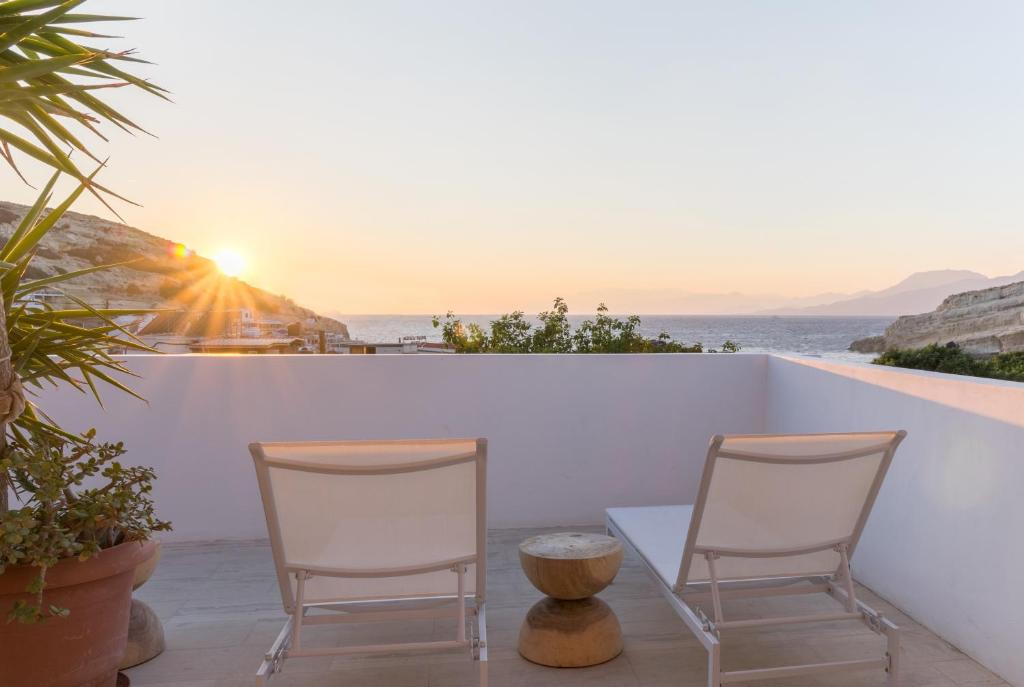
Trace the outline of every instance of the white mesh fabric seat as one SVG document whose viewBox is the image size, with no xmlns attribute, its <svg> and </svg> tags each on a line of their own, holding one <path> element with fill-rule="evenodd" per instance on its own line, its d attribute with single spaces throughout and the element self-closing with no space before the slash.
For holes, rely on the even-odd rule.
<svg viewBox="0 0 1024 687">
<path fill-rule="evenodd" d="M 452 595 L 454 578 L 448 570 L 459 560 L 471 561 L 477 554 L 476 444 L 475 440 L 423 442 L 347 442 L 343 443 L 263 444 L 262 473 L 274 503 L 280 535 L 280 551 L 275 551 L 282 585 L 288 577 L 280 572 L 297 569 L 354 572 L 398 570 L 441 564 L 441 570 L 414 575 L 360 577 L 316 576 L 306 584 L 305 596 L 307 603 Z M 476 564 L 471 562 L 466 575 L 466 593 L 475 592 Z M 292 607 L 295 581 L 291 575 L 290 590 L 282 589 L 285 608 Z M 434 464 L 430 469 L 404 470 L 425 463 Z"/>
<path fill-rule="evenodd" d="M 261 680 L 271 676 L 285 657 L 467 647 L 481 660 L 481 681 L 486 680 L 484 643 L 476 636 L 485 634 L 484 614 L 486 543 L 486 441 L 482 439 L 440 439 L 431 440 L 259 443 L 250 445 L 263 501 L 283 605 L 292 617 L 258 673 Z M 391 618 L 458 618 L 456 637 L 450 641 L 305 650 L 300 643 L 303 625 L 378 619 Z M 313 608 L 339 612 L 304 620 Z"/>
<path fill-rule="evenodd" d="M 711 442 L 695 505 L 607 509 L 607 529 L 640 557 L 683 619 L 709 652 L 708 685 L 771 678 L 790 678 L 814 672 L 879 667 L 888 670 L 890 686 L 898 683 L 898 628 L 856 599 L 849 562 L 898 444 L 906 437 L 903 431 L 835 434 L 715 436 Z M 861 620 L 888 639 L 888 654 L 881 660 L 848 661 L 729 672 L 720 670 L 719 645 L 722 631 L 743 627 L 843 619 Z M 721 603 L 724 598 L 810 593 L 829 592 L 845 609 L 834 614 L 726 621 Z"/>
</svg>

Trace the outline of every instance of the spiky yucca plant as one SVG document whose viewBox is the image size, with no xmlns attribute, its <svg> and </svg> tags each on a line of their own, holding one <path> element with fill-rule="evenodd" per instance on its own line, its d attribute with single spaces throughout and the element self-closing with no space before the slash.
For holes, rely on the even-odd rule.
<svg viewBox="0 0 1024 687">
<path fill-rule="evenodd" d="M 134 395 L 117 377 L 130 372 L 110 351 L 146 348 L 113 321 L 119 315 L 137 311 L 98 309 L 67 293 L 63 296 L 76 307 L 58 309 L 32 295 L 44 289 L 59 289 L 65 282 L 104 266 L 38 279 L 25 278 L 39 243 L 86 190 L 105 203 L 117 195 L 94 180 L 103 165 L 80 137 L 103 137 L 98 128 L 104 121 L 129 132 L 142 129 L 102 100 L 103 88 L 133 87 L 164 98 L 164 90 L 115 66 L 119 62 L 142 62 L 127 52 L 114 52 L 85 43 L 106 37 L 80 27 L 102 21 L 122 21 L 130 18 L 73 13 L 85 0 L 0 0 L 0 155 L 26 184 L 16 158 L 21 155 L 53 169 L 52 175 L 25 216 L 0 249 L 0 557 L 0 575 L 6 566 L 33 566 L 39 571 L 27 591 L 35 594 L 35 603 L 16 602 L 7 619 L 30 623 L 66 611 L 43 602 L 46 571 L 64 557 L 88 558 L 102 548 L 147 536 L 170 525 L 155 518 L 149 494 L 154 474 L 146 468 L 123 467 L 116 459 L 124 452 L 119 444 L 95 444 L 92 430 L 79 434 L 62 429 L 24 395 L 23 388 L 67 384 L 99 398 L 98 382 Z M 63 175 L 77 180 L 77 189 L 50 211 L 53 189 Z M 95 171 L 85 174 L 73 159 L 72 154 L 95 161 Z M 19 495 L 19 508 L 10 509 L 9 490 Z"/>
<path fill-rule="evenodd" d="M 104 121 L 128 132 L 145 130 L 102 100 L 102 89 L 134 87 L 165 98 L 165 90 L 115 66 L 117 62 L 146 63 L 129 51 L 112 51 L 89 45 L 83 41 L 112 37 L 83 29 L 76 25 L 129 20 L 134 18 L 72 13 L 87 0 L 9 0 L 0 4 L 0 114 L 8 124 L 0 126 L 0 154 L 22 179 L 12 149 L 74 178 L 106 204 L 105 195 L 117 195 L 88 177 L 73 161 L 71 151 L 77 151 L 100 164 L 100 160 L 72 129 L 77 128 L 106 141 L 97 125 Z"/>
<path fill-rule="evenodd" d="M 115 375 L 130 372 L 109 353 L 111 349 L 145 348 L 114 323 L 113 318 L 131 311 L 97 309 L 70 295 L 66 296 L 78 307 L 59 310 L 30 297 L 38 290 L 59 288 L 64 282 L 101 267 L 29 281 L 25 275 L 40 241 L 82 193 L 88 191 L 105 203 L 117 195 L 94 180 L 103 164 L 82 140 L 91 136 L 106 141 L 98 126 L 105 122 L 130 132 L 143 129 L 102 100 L 103 89 L 129 87 L 165 98 L 165 90 L 119 68 L 116 63 L 143 63 L 129 51 L 116 52 L 90 45 L 92 40 L 110 38 L 80 27 L 104 21 L 125 21 L 132 18 L 73 13 L 86 0 L 10 0 L 0 3 L 0 155 L 23 181 L 28 182 L 17 165 L 20 155 L 52 168 L 53 174 L 22 221 L 0 250 L 0 382 L 0 452 L 10 440 L 28 446 L 30 436 L 55 435 L 71 441 L 86 440 L 59 427 L 20 393 L 22 382 L 29 387 L 65 383 L 98 396 L 97 381 L 133 393 Z M 57 180 L 66 175 L 78 180 L 77 188 L 60 204 L 47 212 Z M 0 515 L 7 510 L 11 475 L 0 470 Z M 73 159 L 73 154 L 96 161 L 96 170 L 86 175 Z"/>
</svg>

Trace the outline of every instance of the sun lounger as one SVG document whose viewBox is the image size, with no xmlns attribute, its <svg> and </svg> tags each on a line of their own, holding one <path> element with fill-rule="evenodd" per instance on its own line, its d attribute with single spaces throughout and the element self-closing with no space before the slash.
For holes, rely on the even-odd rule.
<svg viewBox="0 0 1024 687">
<path fill-rule="evenodd" d="M 668 601 L 708 652 L 708 683 L 709 687 L 770 678 L 794 678 L 812 674 L 860 669 L 885 669 L 889 687 L 899 685 L 899 628 L 856 598 L 849 562 L 896 449 L 906 434 L 902 431 L 846 434 L 715 436 L 711 441 L 695 505 L 607 509 L 606 529 L 640 557 Z M 721 668 L 721 642 L 731 629 L 857 619 L 887 639 L 884 657 L 724 672 Z M 750 619 L 728 619 L 723 610 L 724 599 L 803 594 L 828 593 L 839 603 L 836 612 Z"/>
<path fill-rule="evenodd" d="M 290 617 L 257 672 L 257 684 L 263 684 L 288 658 L 464 649 L 480 662 L 480 685 L 486 685 L 487 652 L 485 611 L 486 569 L 486 439 L 445 439 L 416 441 L 355 441 L 251 444 L 283 605 Z M 339 647 L 307 646 L 307 631 L 325 624 L 376 621 L 442 620 L 455 620 L 452 639 Z"/>
</svg>

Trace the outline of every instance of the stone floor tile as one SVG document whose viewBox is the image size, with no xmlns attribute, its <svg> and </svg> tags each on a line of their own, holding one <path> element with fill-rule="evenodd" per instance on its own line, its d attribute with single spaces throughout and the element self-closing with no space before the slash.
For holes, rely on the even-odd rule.
<svg viewBox="0 0 1024 687">
<path fill-rule="evenodd" d="M 215 542 L 166 545 L 155 575 L 136 595 L 150 604 L 163 621 L 169 650 L 155 659 L 128 672 L 137 687 L 236 687 L 253 685 L 256 667 L 286 621 L 267 542 Z M 624 653 L 608 663 L 584 669 L 551 669 L 521 659 L 516 648 L 520 624 L 531 605 L 541 598 L 519 567 L 518 542 L 541 532 L 581 528 L 494 530 L 489 537 L 487 602 L 490 686 L 496 687 L 705 687 L 707 654 L 656 589 L 639 560 L 627 557 L 615 582 L 600 594 L 618 616 L 624 637 Z M 477 687 L 478 667 L 466 649 L 444 653 L 302 658 L 290 659 L 270 687 Z M 723 636 L 723 665 L 726 670 L 881 656 L 885 642 L 857 622 L 834 622 L 728 631 Z M 997 687 L 1006 683 L 863 587 L 858 594 L 905 629 L 902 655 L 905 687 Z M 373 623 L 311 627 L 303 636 L 308 647 L 445 639 L 455 633 L 453 620 L 406 623 Z M 757 618 L 780 614 L 811 613 L 834 608 L 834 601 L 818 595 L 730 601 L 724 605 L 727 618 Z M 855 673 L 749 683 L 753 687 L 885 687 L 883 671 L 861 671 Z"/>
</svg>

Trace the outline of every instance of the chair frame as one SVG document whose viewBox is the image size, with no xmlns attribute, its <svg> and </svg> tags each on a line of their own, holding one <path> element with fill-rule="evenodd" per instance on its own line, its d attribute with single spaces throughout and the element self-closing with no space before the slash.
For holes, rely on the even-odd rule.
<svg viewBox="0 0 1024 687">
<path fill-rule="evenodd" d="M 480 687 L 487 687 L 486 578 L 486 475 L 487 439 L 376 440 L 305 442 L 260 442 L 250 444 L 265 512 L 277 576 L 288 619 L 266 654 L 256 674 L 256 685 L 264 686 L 288 658 L 436 651 L 469 648 L 474 660 L 479 661 Z M 272 467 L 335 475 L 385 475 L 436 469 L 469 462 L 476 463 L 476 550 L 473 555 L 409 567 L 352 569 L 290 566 L 283 561 L 283 543 L 268 470 Z M 450 640 L 318 648 L 305 648 L 302 643 L 303 629 L 308 626 L 379 621 L 402 621 L 453 618 L 457 620 L 456 636 Z M 304 597 L 306 579 L 316 576 L 347 578 L 387 578 L 430 573 L 449 569 L 454 575 L 454 595 L 307 602 Z M 275 459 L 266 453 L 271 449 L 306 446 L 397 445 L 419 445 L 475 440 L 475 451 L 411 462 L 388 465 L 327 465 L 322 463 Z M 465 594 L 465 575 L 470 564 L 476 565 L 476 589 L 472 597 Z M 294 594 L 290 581 L 293 576 L 295 580 Z M 312 610 L 332 612 L 310 614 Z"/>
<path fill-rule="evenodd" d="M 900 628 L 856 597 L 850 561 L 896 449 L 905 437 L 907 432 L 900 430 L 887 442 L 866 448 L 825 455 L 793 458 L 768 454 L 728 451 L 720 449 L 726 437 L 715 434 L 710 443 L 703 475 L 690 523 L 676 585 L 668 587 L 653 566 L 619 529 L 610 516 L 606 516 L 606 530 L 622 542 L 626 549 L 638 557 L 667 601 L 707 651 L 708 687 L 765 679 L 802 677 L 807 675 L 867 669 L 882 669 L 887 672 L 887 687 L 900 687 Z M 697 546 L 696 541 L 717 457 L 773 463 L 817 463 L 841 461 L 879 453 L 884 454 L 853 532 L 848 537 L 797 549 L 756 550 L 718 549 Z M 838 661 L 733 671 L 721 670 L 722 630 L 842 620 L 857 620 L 887 640 L 883 658 Z M 723 581 L 717 577 L 715 561 L 723 557 L 784 557 L 811 553 L 834 548 L 840 555 L 840 565 L 833 575 L 793 576 L 754 580 Z M 802 595 L 826 593 L 841 605 L 841 612 L 726 621 L 722 607 L 723 599 Z M 688 583 L 686 578 L 694 555 L 704 556 L 711 576 L 708 582 Z M 709 602 L 711 607 L 710 617 L 704 609 Z M 787 435 L 758 435 L 765 438 Z M 836 436 L 827 434 L 805 436 Z"/>
</svg>

